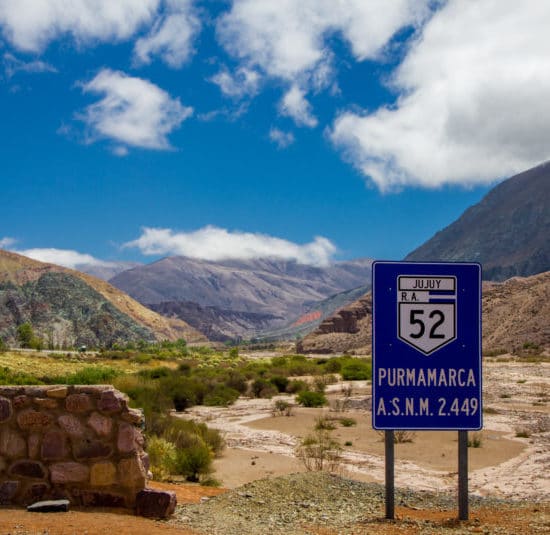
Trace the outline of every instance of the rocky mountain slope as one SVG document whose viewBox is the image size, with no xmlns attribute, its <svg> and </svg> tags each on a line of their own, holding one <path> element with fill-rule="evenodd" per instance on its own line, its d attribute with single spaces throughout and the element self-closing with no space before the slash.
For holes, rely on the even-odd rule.
<svg viewBox="0 0 550 535">
<path fill-rule="evenodd" d="M 469 208 L 458 220 L 439 232 L 427 242 L 407 256 L 405 260 L 412 261 L 475 261 L 483 263 L 483 279 L 501 281 L 517 275 L 526 276 L 550 270 L 550 162 L 511 177 L 495 187 L 477 204 Z"/>
<path fill-rule="evenodd" d="M 222 342 L 250 337 L 251 333 L 265 329 L 274 322 L 282 320 L 281 318 L 270 314 L 227 310 L 213 306 L 202 306 L 196 303 L 188 301 L 165 301 L 158 304 L 150 304 L 149 307 L 163 316 L 170 318 L 185 318 L 185 321 L 202 333 L 210 340 Z"/>
<path fill-rule="evenodd" d="M 486 354 L 493 351 L 514 352 L 533 349 L 537 351 L 550 350 L 550 271 L 529 277 L 515 277 L 503 282 L 487 282 L 483 283 L 482 310 L 483 350 Z M 321 353 L 343 352 L 352 350 L 370 354 L 372 338 L 372 298 L 369 292 L 350 306 L 345 307 L 323 322 L 317 329 L 302 340 L 299 349 L 304 352 Z"/>
<path fill-rule="evenodd" d="M 42 337 L 46 343 L 61 346 L 87 345 L 92 346 L 109 346 L 116 342 L 144 339 L 153 340 L 185 338 L 189 341 L 206 341 L 205 337 L 181 320 L 165 318 L 148 309 L 108 283 L 86 274 L 51 264 L 42 263 L 11 252 L 0 250 L 0 337 L 9 343 L 15 343 L 17 326 L 30 321 L 36 333 Z"/>
<path fill-rule="evenodd" d="M 330 317 L 338 310 L 347 305 L 352 303 L 366 293 L 370 288 L 370 283 L 364 286 L 338 293 L 314 304 L 302 315 L 292 320 L 284 326 L 278 329 L 266 329 L 257 333 L 257 338 L 262 341 L 292 340 L 303 337 L 322 324 L 323 321 Z"/>
<path fill-rule="evenodd" d="M 181 318 L 196 326 L 207 330 L 216 337 L 251 337 L 261 331 L 284 327 L 308 311 L 314 305 L 332 295 L 367 284 L 370 280 L 370 269 L 371 261 L 366 259 L 336 263 L 327 267 L 318 267 L 300 264 L 296 262 L 268 259 L 214 262 L 180 257 L 168 257 L 154 263 L 128 270 L 115 276 L 109 282 L 143 303 L 162 313 Z"/>
</svg>

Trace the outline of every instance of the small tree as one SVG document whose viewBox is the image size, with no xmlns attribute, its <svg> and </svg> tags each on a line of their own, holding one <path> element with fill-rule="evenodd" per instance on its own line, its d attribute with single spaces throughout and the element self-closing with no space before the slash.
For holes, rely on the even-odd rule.
<svg viewBox="0 0 550 535">
<path fill-rule="evenodd" d="M 321 407 L 327 404 L 327 399 L 324 393 L 308 391 L 301 391 L 296 398 L 296 401 L 301 405 L 305 407 Z"/>
<path fill-rule="evenodd" d="M 17 327 L 17 337 L 21 347 L 26 348 L 30 348 L 34 337 L 34 333 L 31 324 L 26 322 Z"/>
</svg>

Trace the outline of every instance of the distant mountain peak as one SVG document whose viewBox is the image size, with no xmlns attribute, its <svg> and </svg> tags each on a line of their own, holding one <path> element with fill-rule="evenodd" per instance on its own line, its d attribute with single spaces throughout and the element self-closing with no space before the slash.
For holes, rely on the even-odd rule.
<svg viewBox="0 0 550 535">
<path fill-rule="evenodd" d="M 483 277 L 487 280 L 504 280 L 513 276 L 527 276 L 550 270 L 550 161 L 501 182 L 492 189 L 480 202 L 466 210 L 459 219 L 437 233 L 428 241 L 408 255 L 405 260 L 416 261 L 477 261 L 483 265 Z"/>
</svg>

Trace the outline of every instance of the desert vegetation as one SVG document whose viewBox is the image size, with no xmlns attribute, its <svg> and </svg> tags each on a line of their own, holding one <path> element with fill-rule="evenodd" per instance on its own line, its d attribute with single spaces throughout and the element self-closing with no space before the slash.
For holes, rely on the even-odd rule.
<svg viewBox="0 0 550 535">
<path fill-rule="evenodd" d="M 145 416 L 145 430 L 154 478 L 163 480 L 177 478 L 205 484 L 217 484 L 212 475 L 212 461 L 223 452 L 224 442 L 222 434 L 206 425 L 172 415 L 172 411 L 183 413 L 195 405 L 218 406 L 224 407 L 233 404 L 240 395 L 255 398 L 270 398 L 279 394 L 296 395 L 296 403 L 308 407 L 318 407 L 327 404 L 325 387 L 336 380 L 336 374 L 370 377 L 370 361 L 349 356 L 311 359 L 301 355 L 286 355 L 269 358 L 249 359 L 240 355 L 237 347 L 215 350 L 209 347 L 188 347 L 184 340 L 173 342 L 150 343 L 139 342 L 94 352 L 57 352 L 44 350 L 30 353 L 4 349 L 0 355 L 0 384 L 111 384 L 128 395 L 132 407 L 141 408 Z M 287 401 L 274 400 L 274 414 L 291 415 L 293 405 Z M 21 345 L 33 345 L 34 334 L 30 325 L 22 330 Z M 306 449 L 314 448 L 312 442 Z"/>
</svg>

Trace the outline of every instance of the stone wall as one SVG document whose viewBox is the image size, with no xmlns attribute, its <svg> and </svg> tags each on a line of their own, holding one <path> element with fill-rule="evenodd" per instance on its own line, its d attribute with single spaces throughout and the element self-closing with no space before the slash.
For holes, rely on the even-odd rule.
<svg viewBox="0 0 550 535">
<path fill-rule="evenodd" d="M 15 504 L 26 505 L 40 500 L 66 498 L 74 505 L 95 506 L 134 507 L 137 493 L 146 487 L 148 460 L 143 448 L 144 438 L 141 429 L 143 418 L 140 411 L 128 408 L 126 397 L 111 386 L 14 386 L 0 387 L 0 504 Z"/>
</svg>

